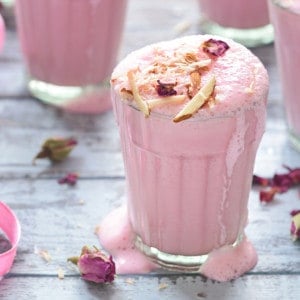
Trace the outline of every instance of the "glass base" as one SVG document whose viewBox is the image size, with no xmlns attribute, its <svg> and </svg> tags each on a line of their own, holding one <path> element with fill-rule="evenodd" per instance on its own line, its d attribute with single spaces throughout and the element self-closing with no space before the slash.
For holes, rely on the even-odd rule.
<svg viewBox="0 0 300 300">
<path fill-rule="evenodd" d="M 5 6 L 9 7 L 13 7 L 15 0 L 1 0 L 2 4 Z"/>
<path fill-rule="evenodd" d="M 273 26 L 270 24 L 262 27 L 249 29 L 239 29 L 227 27 L 223 27 L 218 24 L 207 19 L 204 19 L 200 22 L 201 30 L 203 33 L 221 36 L 235 40 L 237 42 L 242 44 L 247 47 L 254 47 L 258 46 L 265 45 L 272 43 L 274 39 L 274 35 Z"/>
<path fill-rule="evenodd" d="M 296 135 L 293 130 L 288 130 L 289 138 L 290 141 L 294 149 L 295 149 L 300 152 L 300 136 Z"/>
<path fill-rule="evenodd" d="M 186 272 L 198 272 L 201 265 L 205 263 L 209 256 L 209 253 L 203 255 L 195 256 L 176 255 L 163 252 L 154 247 L 151 247 L 145 244 L 139 236 L 137 236 L 135 242 L 135 246 L 144 254 L 148 257 L 155 263 L 160 266 L 167 269 L 172 270 Z M 244 237 L 242 233 L 232 245 L 234 247 L 240 244 Z"/>
<path fill-rule="evenodd" d="M 30 78 L 28 82 L 28 88 L 31 94 L 38 99 L 48 104 L 59 107 L 72 112 L 83 113 L 89 113 L 93 114 L 100 113 L 106 110 L 111 108 L 110 91 L 110 86 L 108 80 L 98 85 L 76 86 L 61 86 L 48 83 L 38 80 L 34 78 Z"/>
</svg>

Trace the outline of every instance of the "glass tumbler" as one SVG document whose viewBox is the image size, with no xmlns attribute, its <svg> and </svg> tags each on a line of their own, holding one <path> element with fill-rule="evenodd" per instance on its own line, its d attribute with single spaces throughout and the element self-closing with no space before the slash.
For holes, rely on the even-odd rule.
<svg viewBox="0 0 300 300">
<path fill-rule="evenodd" d="M 270 15 L 275 31 L 275 41 L 277 60 L 279 67 L 283 92 L 283 99 L 286 115 L 288 125 L 289 137 L 294 147 L 300 151 L 300 86 L 298 80 L 300 73 L 300 51 L 299 44 L 300 22 L 300 1 L 286 0 L 269 0 L 269 7 Z"/>
<path fill-rule="evenodd" d="M 253 47 L 271 43 L 273 40 L 273 29 L 269 21 L 267 0 L 246 0 L 248 1 L 240 0 L 198 0 L 202 17 L 200 29 L 205 33 L 214 34 L 233 39 L 238 42 L 248 47 Z"/>
<path fill-rule="evenodd" d="M 45 102 L 73 112 L 92 113 L 99 113 L 111 108 L 109 89 L 109 77 L 116 62 L 123 29 L 127 0 L 15 0 L 17 24 L 21 46 L 28 72 L 28 88 L 32 95 Z"/>
<path fill-rule="evenodd" d="M 244 238 L 244 231 L 248 218 L 247 204 L 252 181 L 253 167 L 257 149 L 264 130 L 268 85 L 267 72 L 250 51 L 232 41 L 229 42 L 229 49 L 224 56 L 208 60 L 201 48 L 201 42 L 210 37 L 204 36 L 192 36 L 176 40 L 163 42 L 143 48 L 132 53 L 117 66 L 112 76 L 112 97 L 114 110 L 120 133 L 127 184 L 127 198 L 128 216 L 135 236 L 135 246 L 158 264 L 171 269 L 196 270 L 204 263 L 210 253 L 226 245 L 237 246 Z M 218 100 L 216 105 L 205 106 L 192 116 L 188 115 L 179 122 L 173 120 L 174 112 L 184 104 L 169 102 L 193 92 L 190 88 L 198 84 L 205 85 L 210 74 L 216 74 L 216 98 L 226 97 L 227 101 Z M 145 112 L 145 106 L 141 106 L 142 101 L 149 101 L 150 113 Z M 160 96 L 165 93 L 174 95 L 176 99 Z M 215 40 L 223 46 L 218 37 L 211 37 L 210 42 Z M 200 71 L 201 80 L 197 81 L 197 75 Z M 154 107 L 150 106 L 159 102 L 161 106 Z M 208 63 L 202 70 L 197 68 Z"/>
</svg>

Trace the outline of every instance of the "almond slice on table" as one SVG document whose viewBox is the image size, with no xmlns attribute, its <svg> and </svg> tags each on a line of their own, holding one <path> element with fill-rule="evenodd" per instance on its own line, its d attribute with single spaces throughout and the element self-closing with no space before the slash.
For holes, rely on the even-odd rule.
<svg viewBox="0 0 300 300">
<path fill-rule="evenodd" d="M 138 88 L 135 82 L 134 74 L 132 70 L 129 70 L 127 74 L 129 83 L 131 87 L 133 95 L 133 97 L 139 109 L 144 113 L 145 117 L 147 117 L 150 115 L 150 111 L 148 106 L 146 102 L 144 101 L 139 93 Z"/>
<path fill-rule="evenodd" d="M 202 105 L 208 100 L 212 93 L 214 89 L 216 81 L 215 77 L 214 76 L 210 78 L 210 79 L 198 92 L 183 108 L 173 119 L 174 122 L 179 122 L 189 118 L 196 112 L 197 112 Z"/>
<path fill-rule="evenodd" d="M 151 109 L 157 106 L 165 105 L 170 104 L 178 104 L 182 103 L 185 99 L 186 97 L 183 95 L 178 95 L 174 96 L 170 96 L 158 98 L 153 99 L 149 100 L 146 101 L 146 102 L 148 105 L 149 109 Z"/>
</svg>

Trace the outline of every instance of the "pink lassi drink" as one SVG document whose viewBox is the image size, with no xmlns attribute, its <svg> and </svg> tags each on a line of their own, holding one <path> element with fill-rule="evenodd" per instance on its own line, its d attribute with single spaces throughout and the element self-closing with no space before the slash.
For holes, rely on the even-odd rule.
<svg viewBox="0 0 300 300">
<path fill-rule="evenodd" d="M 50 104 L 76 112 L 99 113 L 111 107 L 109 88 L 109 80 L 113 67 L 116 63 L 124 22 L 127 0 L 16 0 L 16 6 L 17 22 L 20 41 L 29 75 L 28 87 L 31 93 L 38 98 Z"/>
<path fill-rule="evenodd" d="M 269 1 L 269 7 L 271 20 L 273 24 L 275 32 L 275 42 L 277 58 L 280 72 L 283 92 L 283 97 L 289 130 L 290 140 L 297 149 L 300 150 L 300 87 L 299 83 L 300 69 L 300 53 L 299 44 L 300 22 L 300 1 L 288 0 L 282 0 L 280 1 Z"/>
<path fill-rule="evenodd" d="M 204 33 L 218 34 L 230 38 L 232 38 L 246 46 L 252 47 L 264 44 L 267 44 L 273 41 L 273 30 L 269 20 L 268 7 L 267 0 L 249 0 L 245 1 L 241 0 L 198 0 L 202 17 L 201 28 Z"/>
<path fill-rule="evenodd" d="M 131 259 L 136 249 L 156 264 L 171 269 L 199 272 L 211 278 L 222 281 L 235 278 L 253 267 L 257 259 L 256 252 L 243 232 L 248 221 L 247 205 L 252 179 L 252 172 L 257 149 L 264 131 L 268 88 L 268 76 L 262 64 L 249 50 L 231 40 L 205 35 L 198 35 L 154 44 L 131 53 L 116 67 L 112 75 L 112 101 L 120 133 L 127 183 L 127 208 L 113 213 L 105 219 L 100 227 L 99 235 L 101 244 L 114 255 L 117 261 L 117 272 L 131 272 L 125 261 Z M 135 265 L 134 272 L 143 271 L 145 264 L 140 269 Z M 126 256 L 116 249 L 126 250 Z"/>
</svg>

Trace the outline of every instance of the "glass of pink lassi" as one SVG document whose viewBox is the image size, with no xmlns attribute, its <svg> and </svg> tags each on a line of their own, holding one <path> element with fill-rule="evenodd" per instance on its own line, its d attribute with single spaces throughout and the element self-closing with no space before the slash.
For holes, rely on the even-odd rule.
<svg viewBox="0 0 300 300">
<path fill-rule="evenodd" d="M 269 8 L 271 20 L 273 24 L 275 32 L 275 42 L 277 58 L 281 78 L 283 93 L 283 97 L 289 131 L 289 136 L 292 143 L 296 149 L 300 150 L 300 98 L 299 100 L 300 90 L 299 80 L 300 72 L 300 51 L 299 44 L 300 22 L 300 1 L 287 0 L 269 1 Z"/>
<path fill-rule="evenodd" d="M 247 204 L 252 180 L 252 172 L 257 149 L 264 131 L 268 88 L 268 76 L 262 64 L 249 50 L 233 41 L 213 36 L 199 35 L 159 43 L 145 47 L 130 54 L 116 67 L 112 75 L 112 97 L 114 110 L 120 133 L 127 183 L 127 207 L 123 213 L 113 213 L 100 226 L 99 234 L 102 245 L 114 255 L 117 261 L 117 270 L 123 271 L 127 258 L 133 261 L 131 249 L 134 247 L 157 264 L 170 269 L 199 272 L 211 278 L 222 281 L 228 280 L 238 276 L 252 268 L 256 263 L 256 252 L 243 233 L 248 220 Z M 126 232 L 121 233 L 126 223 L 122 218 L 129 218 Z M 118 249 L 122 249 L 122 255 Z M 136 267 L 135 272 L 140 270 Z"/>
<path fill-rule="evenodd" d="M 116 63 L 124 22 L 127 0 L 15 0 L 18 31 L 22 50 L 28 72 L 28 88 L 32 95 L 45 102 L 74 112 L 91 113 L 99 113 L 111 108 L 109 85 L 109 80 L 113 67 Z"/>
<path fill-rule="evenodd" d="M 249 0 L 245 1 L 241 0 L 198 0 L 201 16 L 201 29 L 204 33 L 215 34 L 229 38 L 231 38 L 238 42 L 239 42 L 248 47 L 253 47 L 271 43 L 273 40 L 273 29 L 269 21 L 267 0 Z"/>
</svg>

